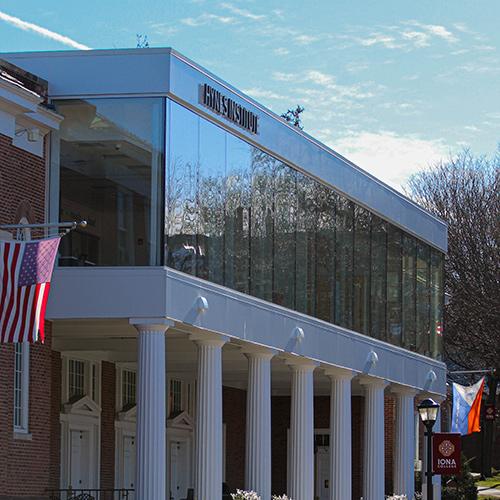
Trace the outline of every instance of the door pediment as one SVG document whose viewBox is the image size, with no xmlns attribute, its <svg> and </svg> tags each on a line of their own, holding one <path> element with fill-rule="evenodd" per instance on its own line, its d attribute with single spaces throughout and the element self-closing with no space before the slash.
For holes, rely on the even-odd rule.
<svg viewBox="0 0 500 500">
<path fill-rule="evenodd" d="M 73 402 L 67 403 L 63 405 L 63 412 L 66 414 L 80 415 L 99 418 L 101 414 L 101 407 L 96 403 L 91 398 L 87 396 L 83 396 L 83 397 Z"/>
<path fill-rule="evenodd" d="M 124 422 L 134 422 L 135 424 L 137 417 L 137 405 L 135 405 L 125 411 L 122 411 L 118 413 L 118 420 Z"/>
<path fill-rule="evenodd" d="M 174 417 L 167 420 L 167 428 L 181 429 L 185 430 L 194 431 L 194 423 L 192 417 L 185 411 L 183 411 Z"/>
</svg>

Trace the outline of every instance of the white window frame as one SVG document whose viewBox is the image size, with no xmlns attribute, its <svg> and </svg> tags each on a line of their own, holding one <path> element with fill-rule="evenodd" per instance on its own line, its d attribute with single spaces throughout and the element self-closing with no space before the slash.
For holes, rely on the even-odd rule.
<svg viewBox="0 0 500 500">
<path fill-rule="evenodd" d="M 29 422 L 29 380 L 30 352 L 28 343 L 15 344 L 14 351 L 14 392 L 13 405 L 16 401 L 15 394 L 18 389 L 21 393 L 20 404 L 20 422 L 16 424 L 16 409 L 14 406 L 13 417 L 13 427 L 15 433 L 24 434 L 28 434 Z M 20 348 L 21 364 L 21 369 L 20 386 L 17 385 L 16 366 L 18 353 L 16 352 Z"/>
<path fill-rule="evenodd" d="M 168 374 L 166 381 L 166 392 L 167 414 L 168 419 L 172 413 L 172 406 L 170 396 L 171 381 L 179 381 L 181 384 L 181 411 L 186 411 L 194 420 L 196 409 L 196 394 L 197 386 L 195 378 L 186 378 L 182 376 L 177 376 L 174 374 Z"/>
<path fill-rule="evenodd" d="M 63 403 L 69 402 L 69 361 L 72 360 L 79 361 L 84 363 L 84 392 L 83 396 L 87 396 L 100 406 L 101 402 L 101 365 L 100 361 L 89 359 L 79 356 L 75 356 L 69 353 L 62 354 L 62 389 Z M 93 375 L 95 372 L 95 380 L 93 380 Z M 93 385 L 95 390 L 95 394 L 93 394 Z"/>
<path fill-rule="evenodd" d="M 137 400 L 138 381 L 137 364 L 130 362 L 118 362 L 115 364 L 116 372 L 116 380 L 115 401 L 117 412 L 123 411 L 124 405 L 123 397 L 122 392 L 122 386 L 124 378 L 124 371 L 128 371 L 135 372 L 136 376 L 136 398 Z"/>
</svg>

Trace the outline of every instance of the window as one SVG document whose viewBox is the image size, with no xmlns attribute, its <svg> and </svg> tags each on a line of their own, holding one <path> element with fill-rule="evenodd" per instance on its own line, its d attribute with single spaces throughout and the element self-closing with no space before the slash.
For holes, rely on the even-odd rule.
<svg viewBox="0 0 500 500">
<path fill-rule="evenodd" d="M 170 415 L 174 415 L 177 414 L 183 410 L 182 391 L 182 383 L 180 380 L 172 379 L 170 382 Z"/>
<path fill-rule="evenodd" d="M 68 385 L 69 391 L 69 400 L 83 397 L 85 394 L 85 362 L 77 360 L 69 359 L 69 381 Z"/>
<path fill-rule="evenodd" d="M 121 394 L 122 396 L 122 409 L 128 409 L 136 405 L 136 372 L 129 370 L 123 370 L 122 373 Z"/>
<path fill-rule="evenodd" d="M 14 431 L 28 433 L 29 407 L 29 344 L 25 343 L 16 343 L 14 350 Z"/>
<path fill-rule="evenodd" d="M 70 358 L 65 358 L 63 366 L 64 377 L 63 378 L 63 394 L 65 394 L 65 401 L 69 402 L 73 402 L 78 400 L 85 396 L 87 396 L 99 404 L 100 402 L 100 367 L 99 363 L 88 360 L 82 360 Z"/>
<path fill-rule="evenodd" d="M 165 212 L 166 265 L 175 269 L 394 344 L 439 358 L 441 350 L 440 333 L 442 329 L 442 253 L 433 250 L 431 263 L 430 246 L 408 234 L 313 178 L 295 169 L 176 103 L 168 100 L 168 135 Z"/>
<path fill-rule="evenodd" d="M 56 105 L 57 112 L 64 116 L 59 133 L 60 141 L 60 220 L 87 220 L 88 226 L 71 233 L 61 240 L 59 265 L 70 266 L 139 266 L 160 264 L 159 254 L 162 243 L 157 229 L 160 218 L 163 169 L 164 119 L 164 100 L 160 98 L 101 98 L 57 100 Z"/>
</svg>

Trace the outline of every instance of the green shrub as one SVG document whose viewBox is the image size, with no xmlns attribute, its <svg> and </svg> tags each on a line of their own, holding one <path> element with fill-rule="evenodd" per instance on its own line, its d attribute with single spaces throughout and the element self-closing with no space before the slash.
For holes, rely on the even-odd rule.
<svg viewBox="0 0 500 500">
<path fill-rule="evenodd" d="M 478 496 L 478 492 L 474 482 L 474 479 L 470 471 L 469 461 L 466 458 L 462 453 L 461 461 L 462 461 L 461 473 L 458 475 L 449 477 L 445 475 L 442 479 L 442 500 L 477 500 Z"/>
</svg>

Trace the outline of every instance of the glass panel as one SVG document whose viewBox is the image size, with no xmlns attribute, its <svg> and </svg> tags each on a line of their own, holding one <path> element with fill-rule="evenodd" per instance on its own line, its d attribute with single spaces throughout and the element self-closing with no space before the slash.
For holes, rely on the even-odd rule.
<svg viewBox="0 0 500 500">
<path fill-rule="evenodd" d="M 56 103 L 56 111 L 64 117 L 60 130 L 60 220 L 87 220 L 88 226 L 69 233 L 60 243 L 60 265 L 69 266 L 101 265 L 106 266 L 122 265 L 127 266 L 158 265 L 161 242 L 157 238 L 158 233 L 159 201 L 162 187 L 161 178 L 163 170 L 162 152 L 163 148 L 163 100 L 146 98 L 123 98 L 117 99 L 64 100 Z"/>
<path fill-rule="evenodd" d="M 403 239 L 403 264 L 402 277 L 403 281 L 402 285 L 403 289 L 402 302 L 403 336 L 403 346 L 412 350 L 416 350 L 416 278 L 415 274 L 416 270 L 416 239 L 410 236 L 404 234 Z"/>
<path fill-rule="evenodd" d="M 209 123 L 204 120 L 200 120 L 200 131 L 199 142 L 200 146 L 199 165 L 200 163 L 197 201 L 199 216 L 198 247 L 200 254 L 198 261 L 197 276 L 219 284 L 224 284 L 224 267 L 223 263 L 224 249 L 224 230 L 225 200 L 226 196 L 225 189 L 226 166 L 225 149 L 226 137 L 224 131 L 218 127 Z"/>
<path fill-rule="evenodd" d="M 392 343 L 401 346 L 402 326 L 401 296 L 402 292 L 401 288 L 402 276 L 402 251 L 401 232 L 392 226 L 389 226 L 388 234 L 387 259 L 387 332 L 388 335 L 387 340 Z"/>
<path fill-rule="evenodd" d="M 170 382 L 170 416 L 174 416 L 182 411 L 182 381 L 172 379 Z"/>
<path fill-rule="evenodd" d="M 190 113 L 175 105 L 170 105 L 168 111 L 170 124 L 175 123 L 175 127 L 169 125 L 168 172 L 166 178 L 167 257 L 166 259 L 169 266 L 191 275 L 196 275 L 197 263 L 199 259 L 199 254 L 197 242 L 198 228 L 198 208 L 196 204 L 199 165 L 198 158 L 198 133 L 199 119 L 195 114 Z"/>
<path fill-rule="evenodd" d="M 252 148 L 251 171 L 251 180 L 252 186 L 250 220 L 250 229 L 251 235 L 250 252 L 251 294 L 260 298 L 270 301 L 272 300 L 272 276 L 273 236 L 274 231 L 273 222 L 273 175 L 275 159 L 255 148 Z"/>
<path fill-rule="evenodd" d="M 431 255 L 431 351 L 432 357 L 441 359 L 442 355 L 443 316 L 444 288 L 444 255 L 436 250 L 432 250 Z"/>
<path fill-rule="evenodd" d="M 387 223 L 383 222 L 380 218 L 372 215 L 371 234 L 371 279 L 370 283 L 371 293 L 370 309 L 371 327 L 371 336 L 380 339 L 386 339 L 386 286 L 387 272 L 386 268 L 387 260 Z"/>
<path fill-rule="evenodd" d="M 225 241 L 225 274 L 226 286 L 245 293 L 249 293 L 250 267 L 250 230 L 249 232 L 251 205 L 251 170 L 252 148 L 246 143 L 228 134 L 226 143 L 227 151 L 227 171 L 225 188 L 227 193 L 226 206 Z"/>
<path fill-rule="evenodd" d="M 431 273 L 429 247 L 421 244 L 419 264 L 415 239 L 321 184 L 173 102 L 169 102 L 169 157 L 166 187 L 167 263 L 174 268 L 278 304 L 411 349 L 436 353 L 440 350 L 436 334 L 442 329 L 442 265 L 439 261 L 440 254 L 433 257 Z M 429 333 L 432 325 L 433 340 L 429 347 Z M 124 208 L 127 202 L 124 198 L 119 202 Z"/>
<path fill-rule="evenodd" d="M 136 404 L 136 372 L 128 370 L 124 370 L 122 376 L 122 404 L 124 409 L 130 408 Z"/>
<path fill-rule="evenodd" d="M 17 343 L 14 347 L 15 364 L 14 367 L 14 428 L 23 428 L 23 421 L 22 417 L 23 393 L 22 381 L 23 377 L 23 344 Z"/>
<path fill-rule="evenodd" d="M 428 355 L 430 350 L 430 248 L 421 242 L 417 242 L 416 279 L 416 330 L 417 352 Z"/>
<path fill-rule="evenodd" d="M 68 385 L 69 399 L 70 401 L 79 398 L 83 397 L 85 394 L 85 362 L 83 361 L 69 359 L 69 370 Z"/>
<path fill-rule="evenodd" d="M 275 218 L 274 231 L 273 302 L 291 309 L 295 308 L 295 277 L 296 255 L 296 230 L 297 208 L 296 172 L 281 162 L 275 163 L 274 178 L 274 214 Z"/>
<path fill-rule="evenodd" d="M 295 310 L 311 315 L 315 315 L 315 278 L 316 274 L 315 251 L 316 223 L 315 181 L 298 172 L 296 176 L 297 184 L 297 202 L 296 251 L 296 264 L 295 268 L 296 282 L 296 287 Z"/>
<path fill-rule="evenodd" d="M 355 205 L 354 251 L 353 280 L 353 330 L 367 334 L 369 329 L 370 284 L 370 214 L 364 209 Z"/>
<path fill-rule="evenodd" d="M 354 227 L 354 208 L 353 204 L 345 199 L 340 197 L 337 205 L 336 218 L 336 253 L 335 274 L 336 278 L 335 301 L 335 323 L 341 326 L 348 328 L 352 328 L 353 275 Z"/>
<path fill-rule="evenodd" d="M 316 257 L 317 268 L 316 277 L 316 314 L 318 318 L 330 322 L 334 322 L 334 303 L 335 281 L 335 208 L 337 200 L 337 195 L 330 189 L 319 184 L 316 191 L 317 211 Z"/>
</svg>

